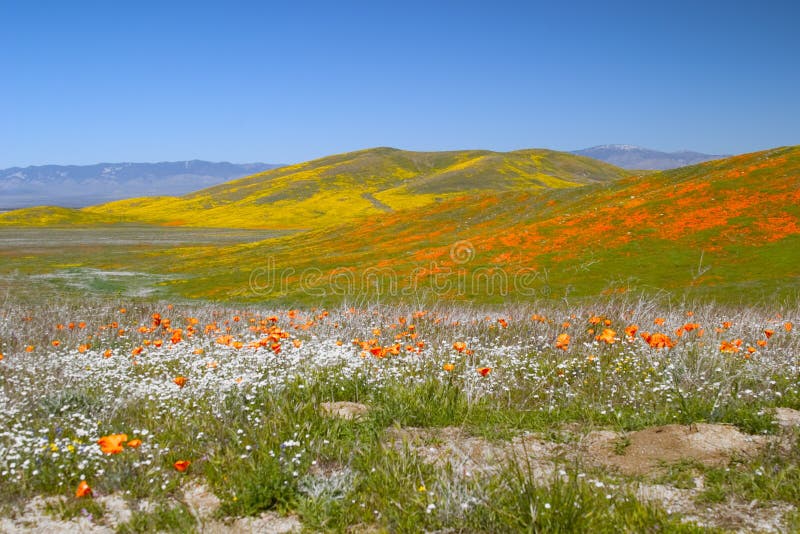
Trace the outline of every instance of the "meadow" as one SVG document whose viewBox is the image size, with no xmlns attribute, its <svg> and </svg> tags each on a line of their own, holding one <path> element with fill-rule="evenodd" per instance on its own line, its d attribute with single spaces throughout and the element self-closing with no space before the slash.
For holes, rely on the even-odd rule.
<svg viewBox="0 0 800 534">
<path fill-rule="evenodd" d="M 656 300 L 616 298 L 570 306 L 549 300 L 492 308 L 445 303 L 424 310 L 401 305 L 302 310 L 112 297 L 34 301 L 5 293 L 0 319 L 0 487 L 3 529 L 50 529 L 131 532 L 301 531 L 629 532 L 788 531 L 800 528 L 798 449 L 800 346 L 796 308 L 675 307 Z"/>
</svg>

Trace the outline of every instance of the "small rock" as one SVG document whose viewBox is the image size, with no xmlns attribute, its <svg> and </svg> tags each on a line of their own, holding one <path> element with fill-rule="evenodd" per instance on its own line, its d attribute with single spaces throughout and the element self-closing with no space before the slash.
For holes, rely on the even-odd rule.
<svg viewBox="0 0 800 534">
<path fill-rule="evenodd" d="M 795 427 L 800 427 L 800 411 L 789 408 L 776 408 L 775 413 L 775 421 L 782 429 L 789 430 Z"/>
<path fill-rule="evenodd" d="M 214 493 L 209 490 L 205 485 L 197 483 L 184 489 L 184 501 L 198 518 L 203 518 L 211 517 L 216 512 L 220 505 L 220 501 Z"/>
</svg>

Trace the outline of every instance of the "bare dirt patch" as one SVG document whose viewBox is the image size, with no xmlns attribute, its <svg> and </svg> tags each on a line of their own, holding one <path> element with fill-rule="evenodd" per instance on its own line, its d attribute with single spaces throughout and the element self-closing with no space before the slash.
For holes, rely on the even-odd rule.
<svg viewBox="0 0 800 534">
<path fill-rule="evenodd" d="M 425 462 L 441 466 L 450 464 L 456 473 L 466 476 L 470 476 L 475 473 L 490 473 L 498 470 L 512 461 L 530 469 L 535 477 L 549 477 L 554 469 L 554 459 L 566 452 L 561 445 L 543 440 L 534 435 L 519 436 L 509 441 L 491 441 L 481 437 L 471 436 L 461 428 L 449 427 L 435 429 L 413 428 L 394 428 L 387 431 L 386 442 L 393 448 L 401 450 L 406 446 L 420 457 Z"/>
<path fill-rule="evenodd" d="M 408 449 L 425 462 L 441 466 L 449 464 L 462 476 L 492 473 L 514 461 L 535 479 L 551 480 L 557 464 L 566 461 L 600 468 L 617 475 L 654 477 L 662 473 L 666 466 L 683 461 L 695 462 L 709 466 L 725 466 L 734 458 L 755 457 L 774 437 L 745 435 L 732 426 L 716 424 L 659 426 L 631 433 L 597 430 L 586 433 L 577 428 L 566 428 L 567 435 L 575 439 L 556 444 L 539 435 L 526 434 L 507 441 L 495 441 L 470 435 L 461 428 L 393 428 L 388 430 L 385 437 L 387 445 L 398 450 Z M 678 514 L 685 521 L 704 526 L 740 532 L 781 532 L 784 518 L 794 507 L 782 502 L 747 502 L 731 500 L 722 503 L 704 504 L 697 500 L 703 489 L 703 477 L 699 475 L 693 489 L 684 489 L 665 484 L 632 481 L 620 478 L 612 485 L 633 491 L 640 500 L 655 504 L 671 514 Z"/>
<path fill-rule="evenodd" d="M 369 407 L 363 404 L 346 401 L 340 401 L 336 402 L 325 402 L 320 404 L 320 409 L 323 414 L 348 420 L 357 420 L 365 416 L 369 409 Z"/>
<path fill-rule="evenodd" d="M 696 502 L 698 490 L 676 488 L 668 485 L 652 484 L 642 484 L 634 491 L 638 499 L 658 505 L 671 514 L 680 514 L 683 521 L 695 523 L 702 526 L 721 528 L 738 532 L 780 532 L 784 516 L 793 509 L 790 505 L 783 503 L 742 502 L 733 500 L 709 506 L 704 506 Z"/>
<path fill-rule="evenodd" d="M 795 428 L 800 428 L 800 411 L 789 408 L 777 408 L 775 411 L 775 422 L 784 430 L 791 430 Z"/>
<path fill-rule="evenodd" d="M 77 518 L 67 521 L 54 518 L 45 511 L 48 504 L 56 503 L 64 498 L 60 497 L 36 497 L 27 502 L 22 512 L 14 517 L 8 517 L 0 518 L 0 532 L 9 533 L 61 534 L 66 532 L 77 533 L 105 534 L 114 532 L 113 528 L 95 523 L 93 518 L 86 516 Z"/>
<path fill-rule="evenodd" d="M 614 469 L 625 475 L 650 475 L 658 472 L 663 466 L 686 460 L 696 461 L 708 466 L 725 466 L 734 456 L 748 458 L 756 455 L 766 443 L 766 437 L 743 434 L 735 427 L 728 425 L 699 423 L 691 425 L 669 425 L 649 428 L 626 435 L 607 431 L 591 432 L 586 436 L 583 442 L 584 451 L 587 459 L 594 464 Z"/>
<path fill-rule="evenodd" d="M 302 528 L 301 524 L 297 517 L 293 516 L 281 516 L 273 512 L 269 512 L 256 517 L 249 517 L 241 518 L 231 521 L 213 521 L 205 524 L 202 530 L 203 534 L 249 534 L 253 533 L 266 534 L 286 534 L 300 532 Z"/>
<path fill-rule="evenodd" d="M 118 494 L 111 494 L 102 496 L 95 498 L 98 502 L 105 506 L 106 512 L 104 517 L 111 526 L 114 527 L 127 522 L 132 518 L 132 512 L 127 501 Z"/>
</svg>

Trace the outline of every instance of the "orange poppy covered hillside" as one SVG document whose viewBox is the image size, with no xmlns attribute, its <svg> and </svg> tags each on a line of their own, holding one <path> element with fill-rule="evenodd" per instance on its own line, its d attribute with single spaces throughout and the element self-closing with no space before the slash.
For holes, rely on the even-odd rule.
<svg viewBox="0 0 800 534">
<path fill-rule="evenodd" d="M 703 163 L 699 165 L 565 190 L 537 190 L 465 195 L 422 208 L 366 218 L 334 232 L 315 232 L 267 241 L 259 246 L 234 247 L 221 256 L 194 258 L 204 264 L 206 284 L 196 284 L 202 290 L 189 294 L 261 298 L 249 291 L 246 280 L 222 280 L 215 269 L 235 263 L 245 275 L 246 267 L 262 265 L 265 257 L 273 258 L 277 268 L 320 269 L 322 275 L 314 279 L 323 288 L 336 273 L 351 272 L 356 276 L 370 269 L 390 269 L 400 282 L 414 276 L 414 283 L 423 285 L 448 273 L 480 274 L 473 297 L 484 299 L 490 292 L 497 301 L 507 297 L 485 286 L 506 276 L 508 293 L 514 295 L 513 275 L 526 275 L 536 290 L 555 296 L 634 291 L 638 290 L 680 292 L 689 287 L 696 295 L 725 293 L 732 298 L 750 298 L 795 291 L 800 285 L 800 147 L 787 147 Z M 469 291 L 452 287 L 448 295 L 469 298 Z M 459 243 L 469 249 L 464 257 L 453 256 Z"/>
</svg>

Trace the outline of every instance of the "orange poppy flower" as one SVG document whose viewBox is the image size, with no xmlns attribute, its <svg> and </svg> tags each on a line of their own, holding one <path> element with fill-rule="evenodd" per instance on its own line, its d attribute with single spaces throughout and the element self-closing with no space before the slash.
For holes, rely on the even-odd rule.
<svg viewBox="0 0 800 534">
<path fill-rule="evenodd" d="M 188 468 L 190 466 L 191 462 L 187 460 L 177 460 L 173 465 L 176 470 L 180 472 L 185 472 Z"/>
<path fill-rule="evenodd" d="M 635 324 L 626 327 L 624 331 L 626 335 L 630 338 L 634 338 L 639 328 L 639 326 Z"/>
<path fill-rule="evenodd" d="M 650 334 L 649 332 L 645 332 L 640 335 L 649 345 L 652 348 L 660 349 L 665 348 L 671 348 L 675 346 L 675 342 L 666 335 L 661 333 L 656 333 Z"/>
<path fill-rule="evenodd" d="M 757 340 L 757 342 L 755 342 L 759 345 L 757 346 L 764 347 L 767 345 L 767 341 L 765 340 Z"/>
<path fill-rule="evenodd" d="M 732 342 L 723 340 L 721 343 L 719 348 L 720 352 L 731 353 L 736 353 L 740 351 L 739 345 L 737 345 L 736 341 Z"/>
<path fill-rule="evenodd" d="M 131 448 L 137 448 L 142 444 L 142 440 L 140 439 L 134 439 L 127 442 L 126 445 Z"/>
<path fill-rule="evenodd" d="M 458 341 L 453 344 L 453 349 L 454 349 L 459 352 L 463 352 L 467 349 L 466 343 L 462 342 L 463 341 Z"/>
<path fill-rule="evenodd" d="M 185 385 L 187 381 L 186 377 L 182 376 L 178 376 L 173 379 L 173 381 L 179 388 L 183 388 Z"/>
<path fill-rule="evenodd" d="M 608 344 L 613 344 L 616 340 L 616 333 L 613 329 L 607 328 L 602 331 L 602 333 L 595 338 L 599 341 L 603 341 Z"/>
<path fill-rule="evenodd" d="M 81 498 L 91 496 L 92 492 L 91 488 L 85 480 L 81 480 L 75 492 L 75 498 Z"/>
<path fill-rule="evenodd" d="M 597 338 L 598 341 L 604 341 L 610 345 L 614 343 L 617 339 L 617 333 L 609 328 L 604 328 L 603 331 Z"/>
<path fill-rule="evenodd" d="M 487 367 L 481 367 L 476 370 L 480 375 L 485 377 L 486 376 L 491 373 L 492 369 L 493 368 Z"/>
<path fill-rule="evenodd" d="M 791 322 L 785 322 L 784 324 L 784 328 L 786 331 L 787 332 L 791 332 L 791 331 L 793 327 L 793 323 Z"/>
<path fill-rule="evenodd" d="M 61 342 L 58 340 L 55 340 L 51 342 L 54 347 L 58 347 L 59 346 Z"/>
<path fill-rule="evenodd" d="M 556 348 L 566 351 L 568 349 L 570 342 L 570 338 L 569 334 L 563 333 L 557 337 L 556 342 Z"/>
<path fill-rule="evenodd" d="M 144 350 L 142 346 L 141 346 L 134 348 L 132 351 L 132 356 L 135 356 L 141 354 L 143 351 Z"/>
<path fill-rule="evenodd" d="M 665 323 L 665 319 L 660 317 L 656 318 L 653 321 L 655 325 L 662 325 Z"/>
<path fill-rule="evenodd" d="M 443 370 L 447 372 L 451 372 L 455 369 L 455 365 L 451 363 L 447 363 L 443 365 Z"/>
<path fill-rule="evenodd" d="M 113 434 L 111 435 L 103 436 L 96 442 L 100 445 L 102 453 L 111 454 L 117 454 L 123 452 L 123 442 L 128 441 L 128 436 L 125 434 Z"/>
<path fill-rule="evenodd" d="M 27 347 L 26 345 L 25 351 L 29 353 L 34 351 L 34 346 L 28 345 Z"/>
<path fill-rule="evenodd" d="M 195 348 L 193 352 L 194 355 L 199 355 L 203 354 L 204 350 L 201 348 Z"/>
<path fill-rule="evenodd" d="M 773 334 L 774 336 L 774 330 L 770 329 L 765 329 L 764 332 L 765 335 L 768 340 Z"/>
<path fill-rule="evenodd" d="M 183 332 L 182 329 L 177 329 L 173 330 L 172 336 L 170 340 L 172 344 L 176 344 L 181 342 L 182 340 L 183 342 L 182 336 Z"/>
</svg>

